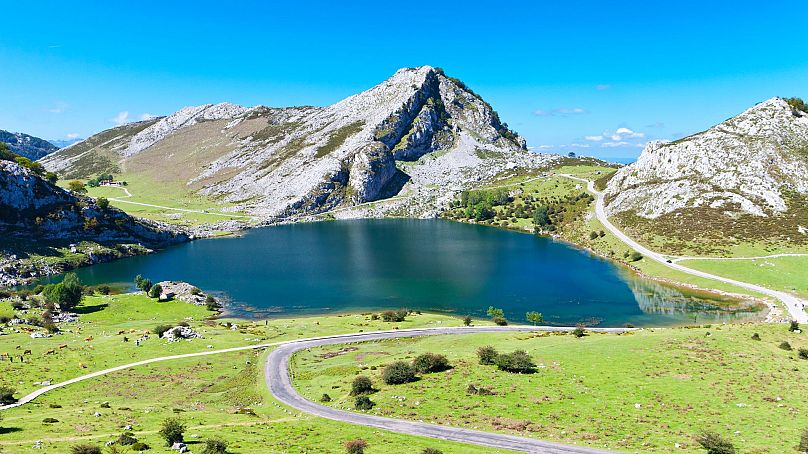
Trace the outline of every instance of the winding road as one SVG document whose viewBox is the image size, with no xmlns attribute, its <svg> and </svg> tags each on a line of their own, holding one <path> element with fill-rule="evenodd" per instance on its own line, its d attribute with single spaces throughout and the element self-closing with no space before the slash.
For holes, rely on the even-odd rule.
<svg viewBox="0 0 808 454">
<path fill-rule="evenodd" d="M 808 314 L 804 310 L 806 302 L 795 296 L 785 292 L 773 290 L 759 285 L 740 281 L 716 275 L 690 268 L 670 260 L 666 256 L 648 249 L 625 234 L 610 222 L 606 213 L 603 192 L 595 190 L 593 181 L 567 174 L 558 174 L 568 178 L 587 183 L 587 190 L 596 196 L 595 213 L 598 219 L 611 233 L 645 257 L 660 263 L 665 266 L 688 274 L 708 279 L 716 280 L 760 293 L 774 298 L 782 302 L 793 319 L 801 323 L 808 323 Z"/>
</svg>

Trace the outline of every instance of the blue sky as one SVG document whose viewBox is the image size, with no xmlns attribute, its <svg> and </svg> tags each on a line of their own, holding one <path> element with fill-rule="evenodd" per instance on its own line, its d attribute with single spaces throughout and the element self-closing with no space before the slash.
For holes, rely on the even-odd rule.
<svg viewBox="0 0 808 454">
<path fill-rule="evenodd" d="M 431 2 L 427 3 L 373 2 L 220 2 L 6 2 L 0 35 L 0 129 L 25 132 L 45 138 L 85 137 L 122 121 L 170 113 L 184 106 L 225 101 L 246 105 L 326 105 L 379 83 L 401 67 L 429 64 L 463 80 L 492 104 L 502 117 L 536 149 L 609 157 L 636 156 L 645 141 L 656 138 L 671 139 L 698 132 L 772 96 L 808 96 L 808 36 L 803 23 L 808 14 L 807 1 L 551 2 Z"/>
</svg>

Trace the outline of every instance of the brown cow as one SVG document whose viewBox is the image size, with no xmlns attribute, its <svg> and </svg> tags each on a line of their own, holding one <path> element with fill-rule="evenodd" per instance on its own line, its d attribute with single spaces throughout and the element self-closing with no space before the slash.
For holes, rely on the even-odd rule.
<svg viewBox="0 0 808 454">
<path fill-rule="evenodd" d="M 55 349 L 49 349 L 51 350 L 47 350 L 44 354 L 45 355 L 51 355 L 56 353 Z"/>
<path fill-rule="evenodd" d="M 59 349 L 63 349 L 67 348 L 68 345 L 66 344 L 62 344 L 58 346 Z"/>
<path fill-rule="evenodd" d="M 87 342 L 89 342 L 93 340 L 93 336 L 90 336 L 84 339 Z"/>
<path fill-rule="evenodd" d="M 30 355 L 32 354 L 32 350 L 28 349 L 23 352 L 23 355 Z"/>
</svg>

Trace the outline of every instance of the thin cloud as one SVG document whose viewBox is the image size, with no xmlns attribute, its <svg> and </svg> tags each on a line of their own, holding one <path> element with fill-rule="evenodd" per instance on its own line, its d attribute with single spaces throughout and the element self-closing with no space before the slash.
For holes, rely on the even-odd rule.
<svg viewBox="0 0 808 454">
<path fill-rule="evenodd" d="M 47 109 L 47 112 L 56 114 L 60 114 L 62 113 L 67 109 L 68 105 L 64 102 L 59 101 L 54 103 L 53 107 Z"/>
<path fill-rule="evenodd" d="M 127 111 L 121 111 L 113 118 L 111 120 L 116 126 L 120 126 L 126 124 L 128 121 L 129 116 L 129 112 Z"/>
<path fill-rule="evenodd" d="M 156 118 L 157 116 L 153 114 L 149 113 L 144 113 L 139 116 L 141 121 L 150 120 Z"/>
<path fill-rule="evenodd" d="M 627 146 L 631 145 L 627 142 L 623 141 L 619 141 L 615 142 L 605 142 L 601 144 L 601 147 L 606 148 L 614 148 Z"/>
<path fill-rule="evenodd" d="M 585 136 L 584 139 L 588 141 L 593 141 L 598 142 L 603 140 L 605 136 L 601 135 L 591 135 L 589 136 Z"/>
<path fill-rule="evenodd" d="M 611 86 L 607 84 L 597 84 L 599 85 L 595 85 L 595 89 L 599 91 L 609 90 L 607 89 L 611 88 Z"/>
<path fill-rule="evenodd" d="M 579 107 L 572 107 L 570 108 L 564 107 L 560 108 L 556 108 L 551 110 L 545 110 L 539 109 L 533 112 L 534 115 L 542 117 L 549 116 L 564 116 L 585 114 L 590 113 L 586 109 Z"/>
<path fill-rule="evenodd" d="M 67 139 L 75 139 L 79 137 L 79 134 L 77 133 L 68 133 L 66 136 Z"/>
</svg>

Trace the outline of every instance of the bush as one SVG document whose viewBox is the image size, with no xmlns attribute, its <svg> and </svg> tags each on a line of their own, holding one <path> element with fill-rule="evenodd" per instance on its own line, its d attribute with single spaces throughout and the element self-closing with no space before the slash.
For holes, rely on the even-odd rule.
<svg viewBox="0 0 808 454">
<path fill-rule="evenodd" d="M 159 298 L 162 293 L 162 287 L 158 284 L 156 284 L 152 286 L 148 292 L 148 296 L 151 298 Z"/>
<path fill-rule="evenodd" d="M 200 453 L 204 454 L 226 454 L 228 445 L 226 441 L 219 439 L 216 438 L 212 439 L 207 439 L 205 442 L 205 446 Z"/>
<path fill-rule="evenodd" d="M 363 395 L 357 397 L 355 401 L 355 409 L 360 410 L 368 410 L 372 409 L 375 404 L 369 397 Z"/>
<path fill-rule="evenodd" d="M 71 454 L 102 454 L 101 448 L 97 446 L 86 444 L 73 445 L 70 450 Z"/>
<path fill-rule="evenodd" d="M 44 418 L 42 422 L 45 423 L 51 424 L 52 423 L 56 423 L 60 422 L 58 420 L 54 418 L 48 417 L 49 418 Z"/>
<path fill-rule="evenodd" d="M 631 252 L 633 253 L 629 254 L 628 259 L 630 262 L 635 262 L 640 260 L 643 258 L 642 254 L 641 254 L 637 252 Z"/>
<path fill-rule="evenodd" d="M 142 442 L 138 442 L 132 445 L 131 446 L 131 450 L 136 452 L 143 451 L 150 449 L 149 445 L 146 444 Z"/>
<path fill-rule="evenodd" d="M 751 338 L 753 340 L 760 341 L 761 339 L 760 335 L 758 333 L 754 333 Z"/>
<path fill-rule="evenodd" d="M 382 377 L 385 383 L 391 385 L 407 383 L 415 380 L 415 370 L 411 365 L 401 361 L 397 361 L 386 366 L 382 372 Z"/>
<path fill-rule="evenodd" d="M 360 375 L 355 378 L 352 383 L 352 389 L 350 394 L 353 396 L 357 396 L 372 393 L 374 392 L 372 381 L 369 377 Z"/>
<path fill-rule="evenodd" d="M 179 442 L 183 442 L 185 427 L 179 418 L 168 418 L 163 421 L 159 434 L 166 442 L 167 447 Z"/>
<path fill-rule="evenodd" d="M 496 350 L 493 346 L 485 346 L 481 347 L 477 350 L 477 354 L 479 359 L 479 363 L 483 365 L 494 365 L 498 354 Z"/>
<path fill-rule="evenodd" d="M 205 302 L 207 310 L 212 311 L 216 311 L 219 309 L 219 305 L 216 300 L 212 295 L 207 295 L 205 299 Z"/>
<path fill-rule="evenodd" d="M 493 317 L 492 320 L 496 325 L 500 326 L 504 326 L 508 325 L 508 321 L 503 317 Z"/>
<path fill-rule="evenodd" d="M 167 331 L 173 328 L 173 326 L 167 325 L 158 325 L 158 326 L 154 328 L 153 332 L 159 337 L 163 337 L 161 336 Z"/>
<path fill-rule="evenodd" d="M 357 439 L 353 440 L 347 441 L 343 444 L 348 454 L 364 454 L 364 449 L 368 447 L 368 443 L 362 439 Z"/>
<path fill-rule="evenodd" d="M 416 372 L 420 374 L 439 372 L 447 370 L 451 368 L 447 358 L 443 355 L 431 353 L 425 353 L 416 357 L 413 362 L 413 366 Z"/>
<path fill-rule="evenodd" d="M 470 326 L 472 323 L 472 318 L 468 315 L 463 318 L 463 322 L 464 326 Z"/>
<path fill-rule="evenodd" d="M 441 450 L 434 448 L 424 448 L 421 452 L 421 454 L 443 454 Z"/>
<path fill-rule="evenodd" d="M 579 324 L 580 325 L 576 325 L 576 327 L 572 332 L 573 335 L 578 338 L 584 337 L 586 335 L 584 326 Z"/>
<path fill-rule="evenodd" d="M 331 402 L 332 400 L 332 399 L 329 394 L 325 393 L 321 396 L 320 401 L 321 402 Z"/>
<path fill-rule="evenodd" d="M 407 314 L 408 316 L 408 311 L 404 310 L 400 310 L 396 311 L 389 310 L 382 313 L 382 317 L 383 321 L 388 322 L 401 322 L 405 321 Z"/>
<path fill-rule="evenodd" d="M 791 320 L 793 321 L 790 321 L 789 331 L 792 332 L 798 331 L 800 329 L 799 327 L 799 323 L 795 320 Z"/>
<path fill-rule="evenodd" d="M 99 208 L 103 210 L 107 209 L 109 206 L 109 201 L 107 198 L 103 197 L 99 197 L 96 199 L 96 203 Z"/>
<path fill-rule="evenodd" d="M 4 386 L 0 386 L 0 405 L 6 405 L 15 403 L 17 400 L 13 396 L 15 389 L 10 387 Z"/>
<path fill-rule="evenodd" d="M 798 447 L 798 451 L 803 452 L 808 452 L 808 428 L 807 428 L 803 430 L 800 438 L 800 442 Z"/>
<path fill-rule="evenodd" d="M 130 432 L 125 432 L 120 434 L 116 442 L 116 443 L 120 445 L 129 446 L 133 445 L 138 442 L 137 438 Z"/>
<path fill-rule="evenodd" d="M 792 347 L 789 342 L 785 341 L 784 341 L 779 344 L 779 348 L 780 348 L 787 351 L 791 351 L 792 349 Z"/>
<path fill-rule="evenodd" d="M 511 353 L 498 355 L 495 361 L 496 365 L 500 370 L 517 373 L 534 373 L 536 365 L 533 362 L 531 357 L 524 350 L 517 350 Z"/>
<path fill-rule="evenodd" d="M 713 432 L 704 432 L 696 438 L 696 440 L 708 454 L 735 454 L 736 450 L 733 444 L 728 440 Z"/>
<path fill-rule="evenodd" d="M 68 188 L 71 192 L 78 193 L 86 193 L 87 191 L 84 184 L 81 181 L 75 180 L 68 182 Z"/>
<path fill-rule="evenodd" d="M 598 238 L 599 238 L 599 234 L 597 232 L 593 231 L 591 233 L 590 231 L 589 238 L 590 240 L 594 240 Z"/>
<path fill-rule="evenodd" d="M 107 285 L 99 285 L 97 288 L 98 293 L 103 295 L 107 295 L 111 293 L 111 288 Z"/>
<path fill-rule="evenodd" d="M 190 294 L 193 295 L 199 295 L 201 294 L 201 290 L 197 287 L 196 288 L 195 286 L 190 289 Z"/>
<path fill-rule="evenodd" d="M 808 359 L 808 348 L 799 348 L 798 353 L 798 357 L 801 359 Z"/>
</svg>

